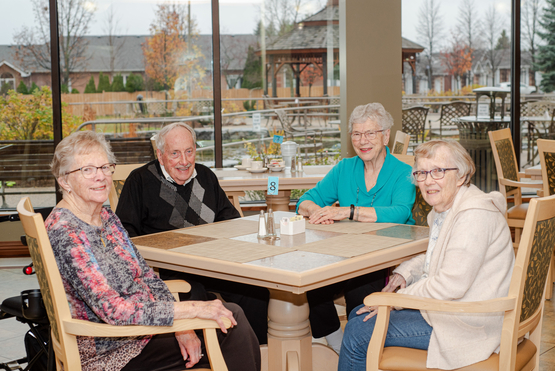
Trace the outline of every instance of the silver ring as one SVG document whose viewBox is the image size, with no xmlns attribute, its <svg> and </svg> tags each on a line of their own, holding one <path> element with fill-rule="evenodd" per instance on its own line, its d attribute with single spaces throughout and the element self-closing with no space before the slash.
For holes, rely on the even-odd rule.
<svg viewBox="0 0 555 371">
<path fill-rule="evenodd" d="M 323 217 L 323 214 L 321 212 L 320 216 Z"/>
</svg>

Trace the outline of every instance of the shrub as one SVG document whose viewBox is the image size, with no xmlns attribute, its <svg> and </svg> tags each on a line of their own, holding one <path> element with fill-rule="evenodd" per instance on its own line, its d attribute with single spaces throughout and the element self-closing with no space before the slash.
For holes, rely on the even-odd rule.
<svg viewBox="0 0 555 371">
<path fill-rule="evenodd" d="M 85 88 L 84 93 L 86 94 L 97 93 L 94 80 L 93 76 L 91 76 Z"/>
<path fill-rule="evenodd" d="M 71 94 L 80 94 L 80 93 L 76 88 L 72 88 Z"/>
<path fill-rule="evenodd" d="M 99 74 L 99 81 L 97 91 L 97 93 L 108 92 L 112 91 L 111 90 L 110 81 L 109 82 L 109 77 L 108 75 L 104 75 L 101 71 Z"/>
<path fill-rule="evenodd" d="M 35 93 L 35 92 L 40 90 L 40 88 L 34 83 L 36 82 L 33 82 L 30 89 L 29 90 L 29 94 L 31 94 Z"/>
<path fill-rule="evenodd" d="M 114 92 L 121 92 L 125 91 L 125 89 L 123 81 L 123 76 L 120 75 L 122 74 L 117 74 L 115 77 L 114 75 L 111 86 L 111 91 Z"/>
<path fill-rule="evenodd" d="M 61 93 L 68 94 L 69 94 L 69 90 L 67 85 L 66 84 L 62 84 L 61 87 Z"/>
<path fill-rule="evenodd" d="M 27 87 L 23 81 L 20 81 L 20 82 L 16 90 L 18 93 L 23 94 L 29 94 Z"/>
<path fill-rule="evenodd" d="M 144 89 L 144 84 L 143 77 L 140 75 L 136 75 L 132 73 L 128 76 L 126 83 L 125 89 L 130 93 L 138 91 L 143 91 Z"/>
</svg>

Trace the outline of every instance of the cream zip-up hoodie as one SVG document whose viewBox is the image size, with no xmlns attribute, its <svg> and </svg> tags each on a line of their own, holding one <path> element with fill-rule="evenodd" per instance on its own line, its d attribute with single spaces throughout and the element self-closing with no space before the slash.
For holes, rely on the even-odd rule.
<svg viewBox="0 0 555 371">
<path fill-rule="evenodd" d="M 514 264 L 514 254 L 510 232 L 505 217 L 506 201 L 500 192 L 484 193 L 472 184 L 470 187 L 461 187 L 456 196 L 452 207 L 444 222 L 431 258 L 429 276 L 422 279 L 425 256 L 424 253 L 400 265 L 394 272 L 402 275 L 407 283 L 407 287 L 398 291 L 400 293 L 441 300 L 464 301 L 480 301 L 507 296 Z M 494 352 L 499 352 L 503 313 L 477 314 L 457 314 L 442 312 L 421 311 L 423 317 L 433 329 L 428 350 L 427 367 L 444 369 L 448 370 L 466 366 L 486 359 Z M 432 225 L 436 213 L 432 210 L 428 216 L 428 224 Z"/>
</svg>

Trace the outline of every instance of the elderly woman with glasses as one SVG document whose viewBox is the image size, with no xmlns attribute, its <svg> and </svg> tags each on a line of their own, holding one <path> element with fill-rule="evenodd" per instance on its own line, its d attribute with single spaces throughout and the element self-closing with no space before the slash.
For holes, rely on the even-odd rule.
<svg viewBox="0 0 555 371">
<path fill-rule="evenodd" d="M 505 218 L 506 200 L 499 192 L 484 193 L 469 182 L 476 169 L 468 153 L 458 142 L 436 140 L 419 145 L 415 151 L 415 162 L 413 175 L 425 199 L 433 208 L 428 217 L 430 236 L 427 252 L 405 262 L 395 269 L 384 292 L 393 292 L 440 300 L 465 301 L 481 301 L 507 296 L 514 263 L 514 255 L 511 235 Z M 447 370 L 464 367 L 485 360 L 494 352 L 499 352 L 503 314 L 463 314 L 420 311 L 400 308 L 391 312 L 385 346 L 396 346 L 428 350 L 427 367 Z M 376 311 L 372 308 L 361 306 L 350 313 L 340 356 L 339 371 L 365 370 L 368 345 L 374 328 Z"/>
<path fill-rule="evenodd" d="M 260 370 L 260 353 L 257 339 L 241 309 L 234 304 L 222 304 L 219 300 L 176 302 L 166 286 L 146 263 L 132 242 L 117 216 L 108 208 L 104 207 L 112 184 L 112 175 L 115 169 L 115 157 L 103 135 L 92 132 L 76 132 L 62 140 L 56 148 L 51 166 L 52 172 L 60 185 L 63 198 L 45 221 L 46 227 L 63 281 L 73 318 L 115 325 L 147 325 L 170 326 L 174 319 L 199 318 L 216 320 L 222 328 L 219 336 L 222 352 L 229 370 Z M 152 336 L 115 338 L 78 337 L 78 346 L 83 370 L 180 370 L 200 365 L 208 366 L 208 360 L 203 354 L 202 343 L 194 331 L 183 331 L 177 333 Z M 234 327 L 228 330 L 223 326 L 222 317 L 229 317 Z"/>
<path fill-rule="evenodd" d="M 301 197 L 297 205 L 299 214 L 309 217 L 309 222 L 315 224 L 331 224 L 337 221 L 346 220 L 374 223 L 386 223 L 415 224 L 411 213 L 415 198 L 416 189 L 411 180 L 411 167 L 392 156 L 387 146 L 390 136 L 393 119 L 379 102 L 356 107 L 352 113 L 349 122 L 349 131 L 354 149 L 358 156 L 343 159 L 316 186 Z M 342 332 L 332 299 L 334 294 L 344 290 L 348 311 L 359 305 L 367 294 L 383 289 L 387 274 L 384 270 L 307 293 L 310 309 L 310 318 L 313 336 L 317 338 L 325 336 L 329 345 L 339 353 L 341 343 Z M 339 207 L 332 206 L 339 201 Z"/>
</svg>

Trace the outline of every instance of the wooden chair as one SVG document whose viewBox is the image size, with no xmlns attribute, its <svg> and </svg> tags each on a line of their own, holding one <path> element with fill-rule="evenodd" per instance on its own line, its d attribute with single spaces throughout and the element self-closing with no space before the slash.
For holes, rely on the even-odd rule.
<svg viewBox="0 0 555 371">
<path fill-rule="evenodd" d="M 19 202 L 17 209 L 26 234 L 27 241 L 36 272 L 44 302 L 51 326 L 51 335 L 57 370 L 70 371 L 81 370 L 81 365 L 77 343 L 77 336 L 112 337 L 120 337 L 139 336 L 168 333 L 173 333 L 178 331 L 203 329 L 206 347 L 211 366 L 215 370 L 227 370 L 218 342 L 216 331 L 219 327 L 215 321 L 197 319 L 175 320 L 173 326 L 115 326 L 103 323 L 96 323 L 72 318 L 62 280 L 44 224 L 42 216 L 34 212 L 29 198 L 25 197 Z M 190 288 L 189 284 L 184 281 L 174 281 L 169 283 L 168 288 L 187 292 Z M 223 318 L 227 328 L 231 325 L 230 320 Z"/>
<path fill-rule="evenodd" d="M 402 132 L 409 134 L 415 143 L 424 142 L 425 140 L 425 125 L 428 112 L 429 108 L 421 106 L 416 106 L 408 108 L 402 110 Z"/>
<path fill-rule="evenodd" d="M 445 136 L 450 136 L 450 137 L 458 135 L 458 130 L 457 126 L 454 121 L 454 119 L 464 116 L 469 116 L 471 113 L 472 104 L 467 102 L 461 101 L 456 101 L 448 103 L 442 104 L 440 109 L 439 130 L 432 129 L 430 125 L 430 133 L 435 136 L 437 136 L 441 139 Z"/>
<path fill-rule="evenodd" d="M 524 227 L 521 246 L 518 251 L 510 285 L 508 296 L 481 302 L 466 302 L 444 301 L 393 293 L 374 293 L 365 298 L 364 305 L 378 307 L 378 313 L 374 330 L 368 349 L 367 358 L 367 370 L 377 370 L 430 371 L 426 367 L 427 351 L 400 347 L 383 347 L 388 325 L 390 307 L 399 307 L 430 311 L 465 313 L 488 313 L 505 312 L 502 331 L 500 353 L 491 355 L 489 359 L 463 368 L 460 370 L 531 370 L 539 366 L 539 357 L 545 284 L 555 239 L 555 196 L 547 198 L 531 200 L 529 211 Z"/>
<path fill-rule="evenodd" d="M 538 196 L 542 197 L 555 195 L 555 140 L 538 139 L 537 144 L 540 158 L 542 173 L 543 189 L 538 192 Z M 555 254 L 552 258 L 551 271 L 551 278 L 548 282 L 546 297 L 549 301 L 552 297 L 553 283 L 555 280 Z"/>
<path fill-rule="evenodd" d="M 421 192 L 419 187 L 416 185 L 416 193 L 415 202 L 413 206 L 412 212 L 412 216 L 415 221 L 415 224 L 419 226 L 428 226 L 427 217 L 432 208 L 424 199 Z"/>
<path fill-rule="evenodd" d="M 519 246 L 520 234 L 523 227 L 528 207 L 528 203 L 522 203 L 522 194 L 521 187 L 532 188 L 542 188 L 542 183 L 535 183 L 521 182 L 520 179 L 528 177 L 523 173 L 518 170 L 510 129 L 501 129 L 503 130 L 491 131 L 488 132 L 496 167 L 500 192 L 506 197 L 513 196 L 514 206 L 508 209 L 506 217 L 509 226 L 515 228 L 515 248 Z"/>
<path fill-rule="evenodd" d="M 130 173 L 135 169 L 145 164 L 127 164 L 125 165 L 117 165 L 114 173 L 112 176 L 112 180 L 113 184 L 109 194 L 109 201 L 111 209 L 115 212 L 119 199 L 122 190 L 126 180 Z M 239 200 L 239 197 L 245 195 L 244 191 L 235 191 L 231 192 L 226 192 L 226 195 L 235 208 L 237 209 L 241 217 L 244 217 L 242 210 Z"/>
<path fill-rule="evenodd" d="M 392 150 L 391 151 L 392 154 L 397 154 L 406 155 L 411 137 L 410 135 L 405 133 L 401 131 L 397 131 L 395 135 L 395 137 Z"/>
<path fill-rule="evenodd" d="M 281 109 L 276 109 L 275 111 L 278 118 L 286 136 L 288 136 L 294 141 L 296 136 L 300 136 L 304 138 L 304 144 L 299 144 L 298 148 L 302 150 L 302 149 L 306 149 L 313 148 L 315 156 L 317 155 L 317 149 L 323 147 L 322 138 L 322 129 L 306 129 L 297 128 L 292 125 L 293 119 L 294 116 L 288 116 L 285 110 Z M 320 140 L 316 142 L 316 135 L 319 135 Z M 312 136 L 312 144 L 308 143 L 308 138 L 309 140 Z"/>
<path fill-rule="evenodd" d="M 111 209 L 115 212 L 119 199 L 122 190 L 125 182 L 130 173 L 137 168 L 145 164 L 126 164 L 124 165 L 116 165 L 116 168 L 114 174 L 112 174 L 112 186 L 110 190 L 109 197 L 109 201 Z"/>
</svg>

